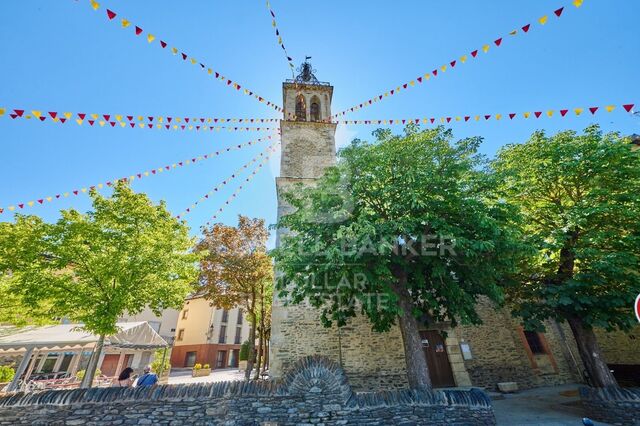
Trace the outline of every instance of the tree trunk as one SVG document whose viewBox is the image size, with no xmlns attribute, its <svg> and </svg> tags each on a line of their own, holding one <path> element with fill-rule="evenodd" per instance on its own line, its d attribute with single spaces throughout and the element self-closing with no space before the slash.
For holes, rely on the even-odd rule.
<svg viewBox="0 0 640 426">
<path fill-rule="evenodd" d="M 90 388 L 92 385 L 98 365 L 97 365 L 103 349 L 105 336 L 101 334 L 87 366 L 80 388 Z"/>
<path fill-rule="evenodd" d="M 251 320 L 251 325 L 249 337 L 249 354 L 247 362 L 247 367 L 245 373 L 245 380 L 250 380 L 251 372 L 254 366 L 256 352 L 255 347 L 256 320 L 256 316 L 254 312 L 253 314 L 250 314 Z"/>
<path fill-rule="evenodd" d="M 259 379 L 260 375 L 261 364 L 263 359 L 262 356 L 264 346 L 263 343 L 264 342 L 263 337 L 263 332 L 261 328 L 259 331 L 259 342 L 257 355 L 256 370 L 255 374 L 254 375 L 254 379 L 257 380 Z"/>
<path fill-rule="evenodd" d="M 419 332 L 418 323 L 412 313 L 413 305 L 411 298 L 406 286 L 407 282 L 407 276 L 405 271 L 399 270 L 395 275 L 398 279 L 393 288 L 399 299 L 399 305 L 403 312 L 399 317 L 399 324 L 403 341 L 408 382 L 411 389 L 431 390 L 432 386 L 425 354 L 423 349 L 422 342 Z"/>
<path fill-rule="evenodd" d="M 593 329 L 585 328 L 582 319 L 575 317 L 567 320 L 573 333 L 577 346 L 579 354 L 583 362 L 591 383 L 590 385 L 596 387 L 618 387 L 617 382 L 603 358 L 602 354 L 596 339 Z"/>
<path fill-rule="evenodd" d="M 265 329 L 264 325 L 265 321 L 264 314 L 265 316 L 264 305 L 265 302 L 264 297 L 264 282 L 261 282 L 260 291 L 260 319 L 259 338 L 259 342 L 257 360 L 256 372 L 254 376 L 254 380 L 258 380 L 260 376 L 261 364 L 263 362 L 264 340 L 264 335 Z"/>
</svg>

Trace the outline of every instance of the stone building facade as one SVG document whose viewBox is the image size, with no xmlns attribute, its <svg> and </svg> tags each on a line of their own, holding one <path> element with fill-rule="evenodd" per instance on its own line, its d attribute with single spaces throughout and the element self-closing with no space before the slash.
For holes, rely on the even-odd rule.
<svg viewBox="0 0 640 426">
<path fill-rule="evenodd" d="M 446 323 L 433 325 L 421 332 L 426 355 L 432 375 L 432 381 L 439 387 L 457 387 L 480 386 L 494 390 L 499 382 L 515 382 L 522 388 L 577 382 L 581 381 L 584 368 L 567 324 L 547 323 L 545 333 L 525 331 L 505 308 L 497 308 L 489 300 L 480 299 L 477 308 L 483 323 L 478 326 L 460 326 L 453 329 Z M 270 374 L 276 378 L 280 377 L 298 360 L 306 356 L 319 354 L 337 362 L 343 367 L 355 390 L 371 390 L 407 387 L 407 382 L 403 347 L 399 328 L 395 326 L 387 333 L 374 332 L 366 318 L 356 317 L 343 327 L 324 328 L 319 321 L 319 312 L 307 304 L 287 306 L 275 294 L 272 310 L 272 329 L 270 351 Z M 330 122 L 333 87 L 326 83 L 318 82 L 310 71 L 305 78 L 304 69 L 300 76 L 283 84 L 284 110 L 286 119 L 281 122 L 282 145 L 281 176 L 276 179 L 278 198 L 278 219 L 292 209 L 281 197 L 294 183 L 313 185 L 327 167 L 336 163 L 335 138 L 336 124 Z M 608 363 L 640 368 L 640 354 L 630 335 L 598 333 Z M 278 229 L 276 245 L 287 231 Z"/>
</svg>

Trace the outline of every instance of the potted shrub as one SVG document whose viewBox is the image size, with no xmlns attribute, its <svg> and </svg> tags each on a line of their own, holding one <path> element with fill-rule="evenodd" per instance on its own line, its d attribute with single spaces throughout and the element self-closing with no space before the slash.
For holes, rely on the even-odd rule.
<svg viewBox="0 0 640 426">
<path fill-rule="evenodd" d="M 193 368 L 192 371 L 192 377 L 196 377 L 207 376 L 211 373 L 211 370 L 209 364 L 205 364 L 204 367 L 200 363 L 196 363 Z"/>
<path fill-rule="evenodd" d="M 10 382 L 12 381 L 15 375 L 15 372 L 13 368 L 9 366 L 0 366 L 0 391 Z"/>
<path fill-rule="evenodd" d="M 239 371 L 245 371 L 247 367 L 247 363 L 249 355 L 249 341 L 245 341 L 241 346 L 240 348 L 239 357 Z"/>
</svg>

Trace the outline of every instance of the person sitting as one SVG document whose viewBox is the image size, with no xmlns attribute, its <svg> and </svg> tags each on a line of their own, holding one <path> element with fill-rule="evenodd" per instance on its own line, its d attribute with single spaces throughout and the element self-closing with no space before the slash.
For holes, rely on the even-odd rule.
<svg viewBox="0 0 640 426">
<path fill-rule="evenodd" d="M 147 365 L 144 369 L 144 374 L 137 379 L 136 387 L 149 386 L 153 386 L 157 384 L 158 378 L 156 374 L 151 372 L 151 366 Z"/>
<path fill-rule="evenodd" d="M 126 367 L 120 374 L 117 379 L 113 382 L 112 386 L 115 387 L 131 387 L 133 384 L 133 379 L 131 376 L 134 370 L 130 367 Z"/>
</svg>

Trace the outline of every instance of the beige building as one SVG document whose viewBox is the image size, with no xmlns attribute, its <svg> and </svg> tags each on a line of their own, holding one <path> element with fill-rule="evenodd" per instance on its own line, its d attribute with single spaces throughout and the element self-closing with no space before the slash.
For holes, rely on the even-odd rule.
<svg viewBox="0 0 640 426">
<path fill-rule="evenodd" d="M 125 315 L 119 319 L 119 322 L 136 322 L 145 321 L 166 341 L 171 345 L 175 334 L 179 311 L 175 309 L 165 309 L 160 316 L 156 315 L 151 309 L 147 307 L 141 313 L 134 315 Z"/>
<path fill-rule="evenodd" d="M 434 387 L 479 386 L 494 389 L 499 382 L 515 381 L 522 388 L 581 381 L 584 369 L 568 326 L 547 322 L 545 333 L 525 331 L 510 315 L 508 310 L 497 308 L 485 299 L 478 302 L 478 311 L 484 323 L 479 326 L 462 326 L 452 329 L 448 323 L 433 324 L 421 330 L 422 342 Z M 395 326 L 387 333 L 374 333 L 366 318 L 356 316 L 344 327 L 323 328 L 319 319 L 319 312 L 307 304 L 285 306 L 274 292 L 270 349 L 270 376 L 280 378 L 292 364 L 306 355 L 323 355 L 341 363 L 354 389 L 371 390 L 407 386 L 404 352 L 399 328 Z M 336 162 L 335 143 L 336 124 L 330 122 L 333 87 L 327 83 L 319 82 L 312 73 L 310 65 L 304 63 L 301 75 L 282 84 L 285 121 L 281 120 L 281 139 L 282 151 L 280 175 L 276 180 L 278 199 L 278 218 L 292 209 L 282 198 L 282 193 L 298 182 L 310 185 L 323 174 L 324 169 Z M 597 332 L 607 361 L 620 381 L 636 378 L 636 385 L 640 385 L 640 357 L 636 337 L 640 337 L 640 327 L 630 334 Z M 286 230 L 278 229 L 276 246 Z"/>
<path fill-rule="evenodd" d="M 186 299 L 183 309 L 179 313 L 173 342 L 173 347 L 171 355 L 171 364 L 173 368 L 188 368 L 197 363 L 208 364 L 214 369 L 218 368 L 237 367 L 239 363 L 239 352 L 241 344 L 249 338 L 250 325 L 240 308 L 230 310 L 218 309 L 212 306 L 209 301 L 200 295 L 194 295 Z"/>
</svg>

